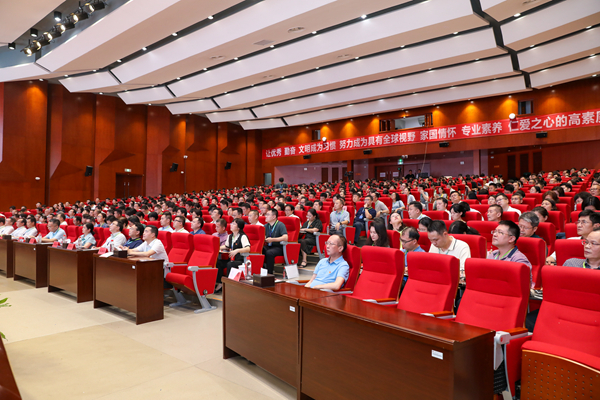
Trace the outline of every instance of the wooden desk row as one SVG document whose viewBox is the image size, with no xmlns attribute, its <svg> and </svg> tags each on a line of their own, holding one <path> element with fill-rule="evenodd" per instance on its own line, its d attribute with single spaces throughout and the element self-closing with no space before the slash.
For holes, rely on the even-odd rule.
<svg viewBox="0 0 600 400">
<path fill-rule="evenodd" d="M 280 282 L 271 288 L 261 288 L 224 278 L 223 301 L 223 339 L 224 359 L 241 355 L 296 388 L 298 399 L 444 399 L 493 399 L 493 331 L 368 303 L 343 296 Z"/>
<path fill-rule="evenodd" d="M 16 280 L 29 279 L 33 281 L 36 288 L 48 287 L 49 292 L 64 290 L 75 294 L 78 303 L 93 300 L 94 308 L 112 305 L 136 313 L 136 324 L 163 319 L 163 260 L 158 260 L 109 257 L 105 258 L 99 257 L 96 250 L 68 250 L 59 247 L 55 248 L 48 244 L 32 244 L 0 239 L 0 269 L 6 272 L 7 279 L 12 277 Z"/>
</svg>

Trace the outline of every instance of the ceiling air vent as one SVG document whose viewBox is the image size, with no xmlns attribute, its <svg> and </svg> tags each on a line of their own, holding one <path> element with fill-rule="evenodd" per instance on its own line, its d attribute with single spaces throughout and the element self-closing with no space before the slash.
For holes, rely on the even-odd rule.
<svg viewBox="0 0 600 400">
<path fill-rule="evenodd" d="M 295 27 L 288 29 L 288 33 L 296 33 L 305 30 L 305 27 L 299 26 L 300 27 Z"/>
</svg>

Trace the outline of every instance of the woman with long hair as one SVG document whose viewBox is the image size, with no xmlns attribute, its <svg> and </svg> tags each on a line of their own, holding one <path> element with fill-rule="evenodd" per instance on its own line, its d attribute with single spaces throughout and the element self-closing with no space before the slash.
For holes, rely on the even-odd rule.
<svg viewBox="0 0 600 400">
<path fill-rule="evenodd" d="M 369 236 L 367 241 L 367 245 L 371 246 L 384 247 L 389 247 L 389 241 L 384 220 L 379 217 L 373 220 L 370 227 Z"/>
</svg>

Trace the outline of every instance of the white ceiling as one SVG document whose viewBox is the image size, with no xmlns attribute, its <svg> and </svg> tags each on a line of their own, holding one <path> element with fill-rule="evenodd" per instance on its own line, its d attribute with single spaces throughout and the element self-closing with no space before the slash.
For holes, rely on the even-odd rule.
<svg viewBox="0 0 600 400">
<path fill-rule="evenodd" d="M 0 81 L 63 78 L 59 80 L 70 92 L 116 93 L 127 104 L 165 104 L 173 114 L 191 113 L 204 114 L 213 122 L 238 121 L 244 129 L 266 129 L 290 125 L 299 125 L 519 91 L 547 86 L 589 77 L 600 72 L 599 58 L 589 56 L 600 52 L 600 0 L 370 0 L 202 0 L 131 0 L 111 10 L 111 1 L 107 1 L 107 9 L 98 11 L 87 27 L 85 20 L 77 25 L 81 31 L 67 39 L 59 38 L 36 59 L 28 58 L 25 64 L 12 63 L 4 56 L 16 54 L 0 50 Z M 20 0 L 0 2 L 0 43 L 13 41 L 58 7 L 63 1 Z"/>
</svg>

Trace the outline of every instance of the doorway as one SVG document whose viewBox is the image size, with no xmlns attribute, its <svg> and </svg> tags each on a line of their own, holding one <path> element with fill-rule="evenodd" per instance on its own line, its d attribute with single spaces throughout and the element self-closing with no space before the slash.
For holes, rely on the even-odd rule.
<svg viewBox="0 0 600 400">
<path fill-rule="evenodd" d="M 133 196 L 143 195 L 143 175 L 127 174 L 122 174 L 116 173 L 116 186 L 115 193 L 117 198 L 125 198 Z"/>
<path fill-rule="evenodd" d="M 339 168 L 335 167 L 337 168 L 332 168 L 332 178 L 331 182 L 337 182 L 339 179 Z"/>
<path fill-rule="evenodd" d="M 322 167 L 321 170 L 322 175 L 321 180 L 321 182 L 326 183 L 324 182 L 329 182 L 329 168 L 325 167 Z"/>
<path fill-rule="evenodd" d="M 266 186 L 270 186 L 272 183 L 272 177 L 271 173 L 264 173 L 264 185 Z"/>
</svg>

